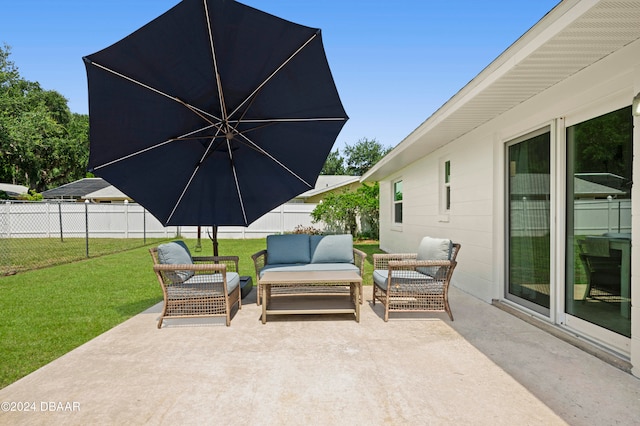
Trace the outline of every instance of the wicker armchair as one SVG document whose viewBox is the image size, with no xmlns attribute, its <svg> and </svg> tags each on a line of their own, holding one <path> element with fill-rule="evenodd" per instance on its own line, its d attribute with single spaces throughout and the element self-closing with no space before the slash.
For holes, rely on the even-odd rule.
<svg viewBox="0 0 640 426">
<path fill-rule="evenodd" d="M 177 264 L 164 264 L 159 261 L 158 248 L 151 248 L 150 251 L 154 264 L 153 268 L 163 291 L 164 305 L 157 328 L 161 328 L 163 320 L 169 318 L 226 317 L 226 326 L 230 325 L 232 308 L 236 305 L 241 309 L 241 289 L 239 276 L 237 272 L 239 259 L 237 256 L 226 256 L 192 257 L 193 263 Z"/>
<path fill-rule="evenodd" d="M 454 243 L 451 247 L 450 260 L 418 260 L 418 253 L 386 254 L 373 254 L 374 266 L 373 305 L 378 300 L 385 306 L 384 321 L 388 321 L 390 311 L 399 312 L 446 312 L 453 322 L 453 317 L 448 300 L 448 290 L 452 274 L 457 264 L 455 260 L 461 244 Z"/>
</svg>

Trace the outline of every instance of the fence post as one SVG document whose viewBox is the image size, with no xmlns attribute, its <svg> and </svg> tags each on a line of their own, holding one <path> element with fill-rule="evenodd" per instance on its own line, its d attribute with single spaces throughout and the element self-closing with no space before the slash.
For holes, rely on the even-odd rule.
<svg viewBox="0 0 640 426">
<path fill-rule="evenodd" d="M 6 219 L 7 229 L 6 233 L 8 238 L 12 237 L 11 236 L 11 220 L 10 222 L 11 216 L 10 211 L 11 201 L 7 201 L 5 202 L 6 206 Z"/>
<path fill-rule="evenodd" d="M 51 238 L 51 230 L 52 232 L 51 225 L 51 206 L 50 202 L 46 202 L 46 207 L 47 205 L 46 212 L 46 224 L 47 222 L 46 230 L 46 234 L 47 238 Z"/>
<path fill-rule="evenodd" d="M 284 234 L 285 228 L 284 209 L 284 205 L 283 203 L 280 207 L 280 223 L 281 221 L 280 232 L 282 234 Z"/>
<path fill-rule="evenodd" d="M 127 239 L 129 235 L 128 233 L 129 227 L 129 220 L 128 222 L 129 216 L 129 202 L 125 198 L 124 203 L 125 223 L 125 239 Z"/>
<path fill-rule="evenodd" d="M 612 202 L 613 199 L 611 195 L 607 196 L 608 205 L 607 224 L 607 228 L 608 232 L 611 232 L 612 230 L 611 222 Z"/>
<path fill-rule="evenodd" d="M 146 244 L 146 209 L 143 208 L 143 239 L 145 246 Z"/>
<path fill-rule="evenodd" d="M 617 232 L 620 233 L 621 231 L 621 201 L 618 201 L 618 223 Z"/>
<path fill-rule="evenodd" d="M 61 202 L 58 202 L 59 223 L 60 234 L 60 238 L 61 242 L 64 242 L 63 237 L 63 224 L 61 208 Z"/>
<path fill-rule="evenodd" d="M 85 236 L 86 244 L 86 257 L 89 258 L 89 227 L 88 210 L 89 200 L 85 200 L 85 232 L 86 238 Z"/>
</svg>

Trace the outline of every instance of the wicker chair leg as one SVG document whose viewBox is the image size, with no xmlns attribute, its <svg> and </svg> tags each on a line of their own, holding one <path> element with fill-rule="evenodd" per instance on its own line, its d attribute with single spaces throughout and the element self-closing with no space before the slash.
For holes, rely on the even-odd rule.
<svg viewBox="0 0 640 426">
<path fill-rule="evenodd" d="M 164 317 L 165 317 L 167 310 L 167 299 L 165 298 L 164 300 L 163 307 L 157 327 L 159 329 L 161 329 Z"/>
<path fill-rule="evenodd" d="M 447 295 L 445 293 L 444 302 L 445 310 L 448 314 L 450 318 L 451 321 L 455 321 L 454 320 L 451 309 L 450 308 Z"/>
</svg>

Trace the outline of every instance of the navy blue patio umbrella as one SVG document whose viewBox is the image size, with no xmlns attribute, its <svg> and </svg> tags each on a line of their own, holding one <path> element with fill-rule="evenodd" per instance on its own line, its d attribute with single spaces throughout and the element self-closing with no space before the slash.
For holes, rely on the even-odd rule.
<svg viewBox="0 0 640 426">
<path fill-rule="evenodd" d="M 90 131 L 89 170 L 103 178 L 138 202 L 165 225 L 246 226 L 272 209 L 313 187 L 337 136 L 348 118 L 341 103 L 325 54 L 320 30 L 293 23 L 231 0 L 183 0 L 167 12 L 118 42 L 84 58 L 88 78 Z"/>
</svg>

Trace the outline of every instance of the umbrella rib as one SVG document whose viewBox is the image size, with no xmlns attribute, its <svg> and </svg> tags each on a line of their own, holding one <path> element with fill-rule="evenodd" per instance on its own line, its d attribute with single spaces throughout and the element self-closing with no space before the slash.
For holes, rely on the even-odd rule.
<svg viewBox="0 0 640 426">
<path fill-rule="evenodd" d="M 207 23 L 207 27 L 209 35 L 210 45 L 213 62 L 214 70 L 219 96 L 220 107 L 224 122 L 228 119 L 222 86 L 221 78 L 219 73 L 217 60 L 212 30 L 211 25 L 211 21 L 208 8 L 207 1 L 203 0 Z"/>
<path fill-rule="evenodd" d="M 228 115 L 228 117 L 232 117 L 257 93 L 284 67 L 296 56 L 309 44 L 320 34 L 320 30 L 318 30 L 301 46 L 292 54 L 275 70 L 256 88 L 253 92 Z"/>
<path fill-rule="evenodd" d="M 145 153 L 154 149 L 159 148 L 165 145 L 178 140 L 183 140 L 194 134 L 208 129 L 217 126 L 213 125 L 209 125 L 204 127 L 174 138 L 172 138 L 160 143 L 143 149 L 119 158 L 100 165 L 93 168 L 95 170 L 100 169 L 136 156 Z M 217 131 L 220 131 L 219 127 Z"/>
<path fill-rule="evenodd" d="M 243 138 L 257 151 L 266 156 L 276 163 L 290 174 L 295 177 L 306 185 L 310 188 L 313 188 L 313 185 L 309 184 L 306 180 L 301 177 L 273 156 L 256 144 L 244 134 L 240 133 L 239 135 Z"/>
<path fill-rule="evenodd" d="M 229 156 L 231 162 L 231 166 L 233 174 L 240 205 L 242 211 L 244 222 L 248 225 L 246 213 L 244 205 L 243 198 L 239 183 L 235 166 L 233 159 L 233 155 L 230 143 L 227 139 L 227 148 Z"/>
<path fill-rule="evenodd" d="M 203 154 L 200 160 L 196 166 L 193 172 L 182 191 L 168 218 L 167 219 L 166 223 L 169 223 L 179 205 L 180 205 L 183 199 L 193 180 L 197 174 L 199 170 L 201 165 L 208 155 L 211 150 L 211 147 L 214 145 L 215 139 L 218 135 L 220 131 L 218 128 L 218 132 L 210 142 L 207 148 Z"/>
<path fill-rule="evenodd" d="M 168 94 L 164 92 L 139 81 L 125 75 L 107 67 L 93 61 L 90 61 L 91 65 L 93 65 L 115 75 L 156 93 L 169 99 L 179 103 L 186 107 L 193 112 L 211 124 L 215 124 L 202 115 L 208 115 L 212 120 L 222 121 L 220 118 L 208 112 L 191 105 L 176 97 Z"/>
<path fill-rule="evenodd" d="M 341 117 L 318 117 L 314 118 L 289 118 L 267 119 L 248 119 L 238 120 L 238 122 L 249 123 L 260 123 L 283 122 L 303 122 L 326 121 L 345 121 L 348 119 Z M 232 122 L 236 121 L 229 121 Z"/>
</svg>

